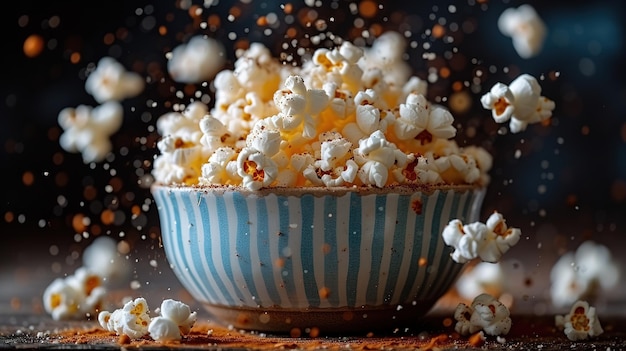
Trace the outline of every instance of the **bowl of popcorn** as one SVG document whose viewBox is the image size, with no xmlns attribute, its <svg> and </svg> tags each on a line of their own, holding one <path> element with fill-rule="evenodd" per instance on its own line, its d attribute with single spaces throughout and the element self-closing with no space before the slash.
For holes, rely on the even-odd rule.
<svg viewBox="0 0 626 351">
<path fill-rule="evenodd" d="M 493 159 L 482 147 L 457 145 L 453 116 L 447 108 L 426 100 L 427 83 L 412 74 L 402 57 L 404 48 L 400 34 L 389 32 L 379 36 L 371 47 L 359 47 L 347 41 L 332 49 L 318 49 L 298 66 L 281 64 L 262 44 L 254 43 L 239 52 L 232 68 L 219 71 L 212 82 L 216 98 L 209 104 L 200 100 L 177 106 L 157 120 L 159 152 L 153 163 L 154 183 L 151 188 L 158 210 L 165 254 L 181 284 L 221 323 L 244 329 L 274 332 L 366 332 L 415 324 L 452 285 L 467 261 L 486 250 L 473 234 L 481 228 L 464 227 L 462 223 L 478 221 Z M 483 99 L 484 106 L 509 104 L 508 117 L 523 120 L 525 116 L 513 114 L 513 94 L 508 91 L 507 99 Z M 507 229 L 501 215 L 483 228 L 490 236 Z M 493 250 L 501 253 L 507 242 Z M 492 260 L 497 254 L 484 254 Z"/>
</svg>

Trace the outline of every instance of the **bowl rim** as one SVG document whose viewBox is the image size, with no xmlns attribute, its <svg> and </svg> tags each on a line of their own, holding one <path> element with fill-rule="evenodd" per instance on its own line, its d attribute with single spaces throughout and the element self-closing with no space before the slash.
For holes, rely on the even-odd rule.
<svg viewBox="0 0 626 351">
<path fill-rule="evenodd" d="M 355 193 L 361 195 L 380 194 L 378 195 L 392 194 L 409 195 L 417 193 L 421 193 L 429 195 L 438 190 L 443 191 L 448 191 L 453 190 L 458 192 L 477 191 L 482 191 L 486 190 L 487 186 L 478 184 L 402 184 L 386 186 L 382 188 L 371 186 L 332 187 L 318 186 L 294 187 L 268 187 L 257 190 L 251 190 L 242 186 L 229 185 L 169 184 L 154 183 L 150 187 L 151 192 L 160 191 L 193 192 L 211 194 L 239 193 L 245 195 L 253 195 L 262 196 L 271 195 L 294 196 L 301 196 L 309 194 L 316 196 L 340 196 L 350 193 Z"/>
</svg>

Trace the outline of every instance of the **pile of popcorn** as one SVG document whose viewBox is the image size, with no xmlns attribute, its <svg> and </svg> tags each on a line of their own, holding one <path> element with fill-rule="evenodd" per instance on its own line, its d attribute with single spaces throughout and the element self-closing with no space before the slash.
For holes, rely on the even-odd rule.
<svg viewBox="0 0 626 351">
<path fill-rule="evenodd" d="M 95 239 L 92 244 L 87 247 L 83 255 L 83 266 L 76 269 L 74 273 L 65 277 L 59 277 L 53 280 L 45 289 L 43 295 L 43 307 L 55 320 L 82 319 L 86 317 L 94 316 L 103 309 L 108 287 L 128 276 L 131 267 L 118 254 L 115 241 L 109 237 L 102 236 Z"/>
<path fill-rule="evenodd" d="M 172 341 L 181 340 L 182 336 L 188 334 L 195 323 L 197 319 L 197 312 L 192 312 L 187 304 L 173 299 L 167 299 L 163 300 L 159 309 L 155 312 L 161 315 L 154 317 L 150 317 L 150 311 L 145 298 L 141 297 L 126 302 L 122 308 L 114 310 L 113 312 L 105 311 L 100 312 L 98 316 L 98 321 L 103 328 L 120 336 L 125 335 L 132 339 L 139 339 L 149 335 L 153 339 L 157 341 Z"/>
<path fill-rule="evenodd" d="M 387 32 L 377 38 L 371 48 L 360 48 L 346 41 L 334 49 L 319 48 L 300 67 L 283 65 L 261 43 L 252 43 L 248 49 L 239 52 L 233 70 L 221 70 L 214 78 L 215 100 L 212 107 L 198 101 L 176 106 L 175 110 L 160 117 L 157 123 L 157 129 L 162 138 L 158 143 L 159 154 L 154 161 L 153 176 L 161 184 L 244 186 L 252 191 L 267 187 L 340 186 L 372 186 L 380 188 L 400 184 L 467 184 L 483 186 L 488 183 L 492 159 L 486 150 L 474 146 L 460 147 L 454 140 L 456 133 L 453 117 L 449 110 L 426 99 L 426 82 L 412 75 L 402 59 L 404 38 L 395 32 Z M 525 74 L 508 87 L 501 84 L 482 99 L 484 106 L 493 110 L 498 123 L 510 118 L 513 132 L 522 131 L 527 124 L 541 121 L 550 117 L 554 104 L 540 95 L 541 89 L 534 78 Z"/>
</svg>

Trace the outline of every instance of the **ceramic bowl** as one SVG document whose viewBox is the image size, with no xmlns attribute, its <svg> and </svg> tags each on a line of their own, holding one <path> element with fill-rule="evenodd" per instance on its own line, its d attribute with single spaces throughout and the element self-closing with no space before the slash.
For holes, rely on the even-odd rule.
<svg viewBox="0 0 626 351">
<path fill-rule="evenodd" d="M 162 239 L 166 256 L 180 282 L 198 302 L 205 306 L 217 322 L 237 328 L 270 332 L 292 332 L 296 327 L 304 332 L 313 328 L 322 333 L 365 332 L 409 326 L 418 322 L 455 281 L 464 266 L 450 259 L 451 248 L 442 241 L 441 232 L 450 219 L 458 218 L 465 222 L 478 221 L 485 190 L 472 187 L 412 187 L 406 186 L 383 189 L 322 188 L 272 189 L 257 191 L 225 187 L 176 187 L 154 185 L 151 190 L 158 208 Z"/>
</svg>

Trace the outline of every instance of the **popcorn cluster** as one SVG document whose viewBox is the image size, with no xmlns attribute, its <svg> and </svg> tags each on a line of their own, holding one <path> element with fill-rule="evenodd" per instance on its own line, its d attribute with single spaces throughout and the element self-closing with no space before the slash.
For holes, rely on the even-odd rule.
<svg viewBox="0 0 626 351">
<path fill-rule="evenodd" d="M 85 83 L 85 89 L 100 105 L 94 107 L 87 105 L 80 105 L 75 108 L 67 107 L 60 111 L 58 117 L 58 122 L 64 131 L 61 135 L 59 141 L 62 148 L 69 152 L 81 152 L 84 163 L 101 162 L 112 149 L 112 145 L 109 139 L 111 135 L 118 131 L 123 121 L 123 108 L 119 101 L 138 95 L 144 89 L 144 79 L 136 73 L 126 71 L 122 65 L 111 57 L 103 57 L 98 63 L 96 67 L 88 76 Z"/>
<path fill-rule="evenodd" d="M 48 285 L 43 294 L 44 309 L 56 320 L 79 319 L 94 315 L 103 309 L 104 298 L 107 293 L 107 286 L 116 282 L 129 275 L 131 267 L 119 257 L 115 240 L 109 237 L 102 236 L 95 239 L 85 250 L 83 254 L 83 266 L 77 269 L 75 273 L 64 278 L 57 278 Z"/>
<path fill-rule="evenodd" d="M 481 331 L 489 335 L 495 336 L 506 335 L 510 330 L 512 322 L 508 308 L 491 295 L 484 293 L 475 297 L 470 306 L 463 303 L 458 304 L 454 312 L 454 317 L 457 322 L 455 325 L 455 331 L 462 335 L 466 336 Z"/>
<path fill-rule="evenodd" d="M 618 264 L 614 260 L 609 249 L 603 245 L 589 240 L 582 243 L 575 252 L 569 252 L 560 257 L 554 265 L 550 273 L 551 282 L 550 293 L 552 303 L 558 307 L 568 306 L 580 299 L 592 299 L 602 290 L 610 289 L 618 284 L 620 277 L 620 270 Z"/>
<path fill-rule="evenodd" d="M 182 336 L 188 334 L 195 323 L 197 319 L 196 312 L 191 312 L 189 306 L 179 301 L 171 299 L 165 299 L 157 311 L 160 315 L 153 318 L 149 315 L 150 311 L 145 298 L 140 297 L 126 302 L 123 307 L 112 312 L 106 311 L 102 311 L 98 316 L 98 320 L 102 328 L 120 335 L 125 335 L 133 339 L 139 339 L 148 335 L 153 339 L 157 341 L 173 341 L 180 340 Z"/>
<path fill-rule="evenodd" d="M 555 107 L 555 103 L 551 100 L 541 95 L 541 87 L 536 78 L 527 74 L 522 74 L 514 80 L 508 86 L 500 82 L 495 84 L 488 93 L 484 94 L 481 98 L 482 106 L 486 109 L 491 110 L 493 119 L 498 123 L 503 123 L 509 121 L 509 130 L 513 133 L 517 133 L 525 130 L 529 124 L 537 123 L 545 121 L 550 118 Z"/>
<path fill-rule="evenodd" d="M 397 33 L 389 32 L 377 38 L 371 48 L 365 49 L 346 42 L 333 49 L 320 48 L 299 67 L 283 65 L 261 43 L 252 43 L 247 50 L 240 51 L 233 70 L 222 70 L 214 78 L 215 101 L 211 108 L 198 100 L 160 117 L 157 123 L 157 129 L 162 138 L 158 143 L 159 154 L 153 162 L 153 175 L 158 183 L 190 185 L 223 185 L 242 186 L 251 190 L 269 187 L 336 186 L 371 186 L 380 188 L 400 184 L 455 184 L 486 185 L 492 160 L 487 150 L 473 146 L 462 148 L 453 139 L 456 134 L 453 117 L 447 109 L 426 100 L 426 82 L 409 74 L 410 70 L 402 58 L 404 38 Z"/>
<path fill-rule="evenodd" d="M 102 309 L 102 305 L 106 293 L 106 289 L 103 285 L 102 277 L 93 271 L 85 267 L 80 267 L 73 274 L 63 278 L 57 278 L 51 282 L 45 290 L 43 296 L 43 304 L 46 311 L 56 320 L 78 319 L 97 314 Z"/>
<path fill-rule="evenodd" d="M 565 334 L 569 340 L 574 341 L 584 340 L 598 336 L 604 332 L 597 315 L 595 307 L 590 306 L 588 302 L 578 300 L 572 306 L 569 314 L 555 316 L 555 323 L 558 328 L 564 331 Z"/>
<path fill-rule="evenodd" d="M 510 8 L 502 12 L 498 20 L 498 27 L 501 33 L 512 38 L 514 48 L 520 57 L 525 58 L 530 58 L 536 56 L 542 49 L 545 39 L 547 30 L 545 24 L 536 11 L 530 4 L 523 4 L 516 8 Z"/>
<path fill-rule="evenodd" d="M 508 227 L 504 218 L 500 213 L 494 212 L 488 219 L 486 223 L 476 222 L 464 225 L 459 219 L 452 219 L 442 231 L 442 235 L 445 243 L 455 249 L 451 254 L 453 260 L 459 263 L 465 263 L 476 258 L 480 258 L 483 261 L 495 263 L 499 261 L 502 255 L 508 251 L 512 246 L 516 245 L 520 238 L 522 231 L 518 228 Z"/>
</svg>

